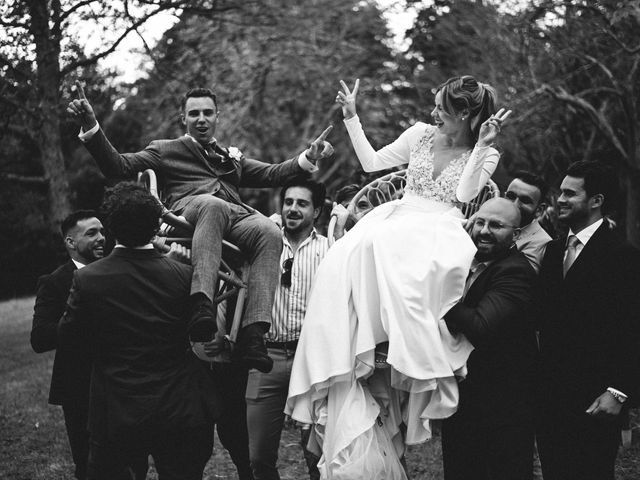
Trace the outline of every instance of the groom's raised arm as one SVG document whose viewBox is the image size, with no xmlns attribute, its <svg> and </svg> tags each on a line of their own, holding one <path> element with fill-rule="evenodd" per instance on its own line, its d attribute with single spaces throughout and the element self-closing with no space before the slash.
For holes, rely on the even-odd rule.
<svg viewBox="0 0 640 480">
<path fill-rule="evenodd" d="M 95 160 L 103 174 L 108 177 L 127 178 L 135 177 L 138 172 L 150 168 L 157 170 L 160 166 L 160 154 L 154 141 L 145 149 L 136 153 L 120 154 L 111 144 L 97 122 L 94 110 L 86 97 L 82 86 L 76 81 L 77 99 L 72 100 L 67 107 L 67 112 L 80 126 L 81 130 L 78 136 Z"/>
</svg>

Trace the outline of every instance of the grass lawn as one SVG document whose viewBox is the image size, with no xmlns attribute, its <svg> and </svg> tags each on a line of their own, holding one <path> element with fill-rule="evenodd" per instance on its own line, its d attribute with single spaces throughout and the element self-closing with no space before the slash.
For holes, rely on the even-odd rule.
<svg viewBox="0 0 640 480">
<path fill-rule="evenodd" d="M 33 297 L 0 303 L 0 477 L 4 480 L 60 480 L 72 478 L 73 467 L 60 407 L 50 406 L 47 402 L 53 353 L 35 354 L 31 349 L 29 342 L 33 304 Z M 426 444 L 409 448 L 407 460 L 412 480 L 441 479 L 442 475 L 440 444 L 438 437 Z M 295 427 L 288 425 L 283 432 L 280 449 L 280 472 L 282 480 L 297 480 L 308 478 L 304 461 L 299 444 L 299 433 Z M 617 480 L 637 480 L 640 476 L 640 420 L 637 414 L 632 418 L 635 425 L 633 446 L 619 455 L 617 465 Z M 205 480 L 232 479 L 237 478 L 232 462 L 216 437 L 214 452 L 205 472 Z M 147 479 L 157 479 L 152 469 Z"/>
</svg>

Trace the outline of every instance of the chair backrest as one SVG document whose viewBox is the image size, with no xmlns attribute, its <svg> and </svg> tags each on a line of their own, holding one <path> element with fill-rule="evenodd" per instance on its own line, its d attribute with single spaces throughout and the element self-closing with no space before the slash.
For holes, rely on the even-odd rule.
<svg viewBox="0 0 640 480">
<path fill-rule="evenodd" d="M 390 173 L 371 182 L 362 188 L 353 198 L 347 207 L 356 221 L 377 206 L 390 201 L 402 198 L 406 184 L 406 169 Z M 480 207 L 484 202 L 491 198 L 500 197 L 500 192 L 498 187 L 490 178 L 486 185 L 474 199 L 466 203 L 462 203 L 460 207 L 465 218 L 470 218 Z M 333 244 L 333 234 L 336 222 L 336 218 L 332 217 L 329 224 L 328 233 L 329 244 Z"/>
<path fill-rule="evenodd" d="M 357 214 L 368 211 L 381 204 L 393 200 L 401 198 L 404 193 L 404 189 L 406 185 L 406 169 L 391 173 L 373 181 L 361 189 L 350 202 L 348 209 Z M 474 199 L 467 203 L 463 203 L 460 207 L 465 217 L 469 218 L 479 209 L 480 205 L 490 198 L 498 197 L 501 193 L 495 183 L 490 178 L 486 185 Z"/>
</svg>

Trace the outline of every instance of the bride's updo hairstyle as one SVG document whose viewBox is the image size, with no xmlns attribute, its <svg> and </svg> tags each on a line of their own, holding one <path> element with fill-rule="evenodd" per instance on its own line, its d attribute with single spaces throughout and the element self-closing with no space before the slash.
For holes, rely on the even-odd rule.
<svg viewBox="0 0 640 480">
<path fill-rule="evenodd" d="M 473 77 L 469 75 L 454 77 L 449 79 L 438 87 L 437 90 L 442 92 L 442 109 L 449 114 L 456 114 L 468 109 L 471 121 L 470 125 L 475 140 L 477 140 L 482 123 L 496 112 L 497 95 L 495 89 L 489 85 L 478 81 Z"/>
</svg>

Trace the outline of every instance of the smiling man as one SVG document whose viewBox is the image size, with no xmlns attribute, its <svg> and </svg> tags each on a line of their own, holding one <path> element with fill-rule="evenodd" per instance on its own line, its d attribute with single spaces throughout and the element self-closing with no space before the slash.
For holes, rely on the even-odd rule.
<svg viewBox="0 0 640 480">
<path fill-rule="evenodd" d="M 79 98 L 69 104 L 67 111 L 82 127 L 80 137 L 106 177 L 134 177 L 140 170 L 153 169 L 159 174 L 164 192 L 164 199 L 173 212 L 184 217 L 195 227 L 192 246 L 191 318 L 189 330 L 192 341 L 207 341 L 212 339 L 216 329 L 213 301 L 221 255 L 223 238 L 237 244 L 249 257 L 251 272 L 248 282 L 247 301 L 235 351 L 238 361 L 247 367 L 267 371 L 273 367 L 264 345 L 263 335 L 270 327 L 271 309 L 278 277 L 278 260 L 282 247 L 281 234 L 273 223 L 253 209 L 243 204 L 239 194 L 239 187 L 275 187 L 299 177 L 306 177 L 316 169 L 317 160 L 332 155 L 333 149 L 325 139 L 331 128 L 326 129 L 306 150 L 290 160 L 277 164 L 270 164 L 246 158 L 236 148 L 222 148 L 214 136 L 220 113 L 215 95 L 210 89 L 198 88 L 187 91 L 181 102 L 181 118 L 187 134 L 179 138 L 153 141 L 142 152 L 121 154 L 114 149 L 98 125 L 93 109 L 78 84 Z"/>
<path fill-rule="evenodd" d="M 545 231 L 537 220 L 547 207 L 545 200 L 548 188 L 545 182 L 541 177 L 526 171 L 520 171 L 515 174 L 514 178 L 508 186 L 504 196 L 515 204 L 521 215 L 521 230 L 516 242 L 517 248 L 526 255 L 534 269 L 538 272 L 547 245 L 551 240 L 549 234 Z"/>
<path fill-rule="evenodd" d="M 539 308 L 540 330 L 540 374 L 537 440 L 544 480 L 613 480 L 615 460 L 620 440 L 620 411 L 640 394 L 640 373 L 638 363 L 640 347 L 640 252 L 618 237 L 603 216 L 611 210 L 617 192 L 618 178 L 611 168 L 599 162 L 579 161 L 570 166 L 560 186 L 561 193 L 557 203 L 559 220 L 569 227 L 568 235 L 549 243 L 540 269 L 540 294 L 536 304 Z"/>
<path fill-rule="evenodd" d="M 497 198 L 488 201 L 482 205 L 475 218 L 471 236 L 478 249 L 466 284 L 463 300 L 452 308 L 444 318 L 450 330 L 464 334 L 475 347 L 467 363 L 468 375 L 459 385 L 460 394 L 458 411 L 451 417 L 443 421 L 442 432 L 444 475 L 445 480 L 492 480 L 531 479 L 533 474 L 533 455 L 534 433 L 532 396 L 533 392 L 536 345 L 534 325 L 530 315 L 532 293 L 536 276 L 525 255 L 517 250 L 514 243 L 519 230 L 520 216 L 518 208 L 509 199 Z"/>
<path fill-rule="evenodd" d="M 72 281 L 73 272 L 103 257 L 105 240 L 103 226 L 93 211 L 81 210 L 73 213 L 64 219 L 61 226 L 63 241 L 70 258 L 67 262 L 48 275 L 41 276 L 38 282 L 31 335 L 31 344 L 34 351 L 40 353 L 56 349 L 48 403 L 62 406 L 70 446 L 75 467 L 75 477 L 83 480 L 86 475 L 89 447 L 89 434 L 87 427 L 91 364 L 89 352 L 80 350 L 71 351 L 58 348 L 57 326 L 64 312 Z"/>
<path fill-rule="evenodd" d="M 281 276 L 276 289 L 272 318 L 272 327 L 267 336 L 268 353 L 274 361 L 273 371 L 267 374 L 255 371 L 250 372 L 246 394 L 251 465 L 255 480 L 279 479 L 277 464 L 279 443 L 284 420 L 284 409 L 287 397 L 290 375 L 309 295 L 317 268 L 329 248 L 327 238 L 317 233 L 313 224 L 320 214 L 325 196 L 325 185 L 311 181 L 301 181 L 288 183 L 281 191 L 283 249 L 280 256 Z M 311 478 L 320 478 L 316 465 L 317 459 L 305 449 L 308 430 L 303 432 L 303 447 Z"/>
</svg>

